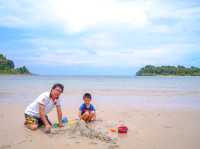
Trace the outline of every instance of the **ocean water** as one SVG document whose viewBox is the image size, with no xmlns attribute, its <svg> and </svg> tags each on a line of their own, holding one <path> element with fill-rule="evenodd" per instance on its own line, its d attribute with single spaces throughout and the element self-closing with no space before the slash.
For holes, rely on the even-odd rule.
<svg viewBox="0 0 200 149">
<path fill-rule="evenodd" d="M 93 102 L 98 105 L 115 106 L 124 106 L 122 105 L 131 106 L 164 107 L 172 108 L 177 107 L 200 108 L 200 77 L 120 77 L 86 76 L 36 76 L 4 75 L 0 75 L 0 103 L 14 103 L 27 104 L 33 101 L 40 94 L 45 91 L 49 91 L 54 83 L 62 83 L 65 87 L 64 92 L 61 97 L 64 105 L 69 105 L 78 106 L 82 101 L 82 97 L 85 92 L 90 92 L 93 97 Z"/>
</svg>

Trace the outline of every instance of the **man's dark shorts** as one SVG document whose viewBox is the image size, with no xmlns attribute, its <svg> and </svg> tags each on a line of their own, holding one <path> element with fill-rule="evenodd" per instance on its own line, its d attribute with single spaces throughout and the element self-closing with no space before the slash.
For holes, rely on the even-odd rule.
<svg viewBox="0 0 200 149">
<path fill-rule="evenodd" d="M 24 125 L 34 125 L 32 124 L 38 125 L 38 127 L 44 126 L 44 124 L 41 118 L 35 117 L 36 116 L 31 116 L 27 114 L 25 114 L 25 120 Z M 50 125 L 52 125 L 48 118 L 47 114 L 46 116 L 45 116 Z"/>
</svg>

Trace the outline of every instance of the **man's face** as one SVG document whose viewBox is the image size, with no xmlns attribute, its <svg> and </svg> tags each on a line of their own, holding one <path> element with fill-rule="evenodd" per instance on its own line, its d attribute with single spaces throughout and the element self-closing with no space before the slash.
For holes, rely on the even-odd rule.
<svg viewBox="0 0 200 149">
<path fill-rule="evenodd" d="M 62 89 L 60 87 L 56 87 L 54 90 L 53 88 L 51 94 L 54 99 L 60 98 L 59 97 L 62 92 Z"/>
<path fill-rule="evenodd" d="M 86 105 L 90 105 L 91 99 L 89 98 L 84 98 L 84 102 Z"/>
</svg>

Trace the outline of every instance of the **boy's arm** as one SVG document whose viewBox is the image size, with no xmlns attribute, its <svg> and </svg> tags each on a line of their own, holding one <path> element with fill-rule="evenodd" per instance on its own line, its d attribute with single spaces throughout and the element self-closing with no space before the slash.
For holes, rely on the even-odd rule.
<svg viewBox="0 0 200 149">
<path fill-rule="evenodd" d="M 82 104 L 79 108 L 78 115 L 78 116 L 81 120 L 82 116 L 83 106 Z"/>
<path fill-rule="evenodd" d="M 82 116 L 81 115 L 82 111 L 80 109 L 78 112 L 78 116 L 81 120 Z"/>
<path fill-rule="evenodd" d="M 45 105 L 44 105 L 40 103 L 39 106 L 39 113 L 40 117 L 42 120 L 45 126 L 45 127 L 49 127 L 50 128 L 51 127 L 48 121 L 45 116 Z"/>
<path fill-rule="evenodd" d="M 59 125 L 59 127 L 63 127 L 62 120 L 62 113 L 61 106 L 59 105 L 56 106 L 58 119 Z"/>
<path fill-rule="evenodd" d="M 96 110 L 93 104 L 92 107 L 91 113 L 93 113 L 93 120 L 97 119 L 96 118 Z"/>
</svg>

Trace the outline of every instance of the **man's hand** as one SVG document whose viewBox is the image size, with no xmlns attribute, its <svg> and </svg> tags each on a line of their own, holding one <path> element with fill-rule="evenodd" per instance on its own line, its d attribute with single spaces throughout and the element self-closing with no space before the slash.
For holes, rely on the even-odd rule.
<svg viewBox="0 0 200 149">
<path fill-rule="evenodd" d="M 48 124 L 48 125 L 45 126 L 45 133 L 50 133 L 51 131 L 52 126 Z"/>
<path fill-rule="evenodd" d="M 65 126 L 61 123 L 58 124 L 58 125 L 60 128 Z"/>
</svg>

